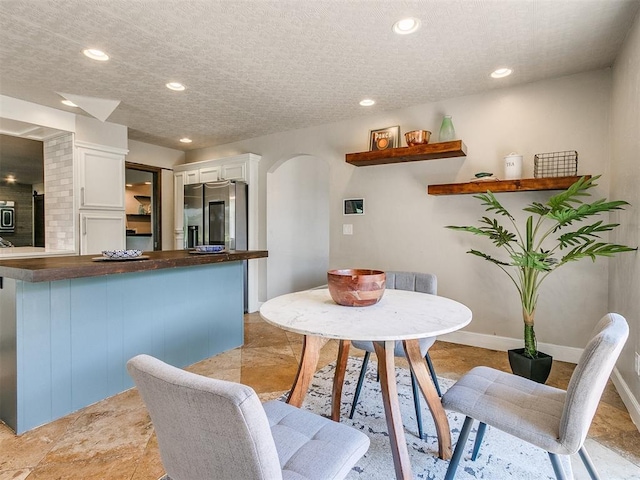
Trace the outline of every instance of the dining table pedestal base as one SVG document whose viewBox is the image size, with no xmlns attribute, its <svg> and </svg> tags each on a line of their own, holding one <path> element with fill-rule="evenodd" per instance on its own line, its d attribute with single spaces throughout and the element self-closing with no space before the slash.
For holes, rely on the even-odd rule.
<svg viewBox="0 0 640 480">
<path fill-rule="evenodd" d="M 395 341 L 374 341 L 374 346 L 377 358 L 384 409 L 396 475 L 396 479 L 409 479 L 413 478 L 400 410 L 395 373 Z M 438 457 L 447 460 L 451 458 L 452 450 L 449 423 L 432 380 L 428 372 L 426 363 L 420 352 L 420 347 L 417 339 L 403 341 L 407 360 L 433 417 L 438 438 Z M 302 406 L 318 364 L 320 350 L 328 340 L 323 337 L 304 335 L 302 355 L 297 374 L 286 402 L 297 407 Z M 342 393 L 351 341 L 347 340 L 340 340 L 332 391 L 331 419 L 339 423 Z"/>
</svg>

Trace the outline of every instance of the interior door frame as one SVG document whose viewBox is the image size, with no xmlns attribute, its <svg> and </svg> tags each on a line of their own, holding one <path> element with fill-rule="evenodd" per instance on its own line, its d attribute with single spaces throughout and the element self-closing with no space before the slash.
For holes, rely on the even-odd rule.
<svg viewBox="0 0 640 480">
<path fill-rule="evenodd" d="M 153 174 L 152 204 L 153 208 L 153 251 L 162 250 L 162 218 L 161 203 L 162 199 L 161 174 L 163 168 L 130 162 L 125 162 L 125 169 L 129 169 L 148 172 Z"/>
</svg>

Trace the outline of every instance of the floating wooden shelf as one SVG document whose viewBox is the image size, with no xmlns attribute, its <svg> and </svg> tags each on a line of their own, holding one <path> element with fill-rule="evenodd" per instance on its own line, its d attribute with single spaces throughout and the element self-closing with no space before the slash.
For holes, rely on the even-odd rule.
<svg viewBox="0 0 640 480">
<path fill-rule="evenodd" d="M 150 196 L 140 195 L 134 195 L 134 198 L 140 202 L 144 202 L 148 203 L 151 201 L 151 197 Z"/>
<path fill-rule="evenodd" d="M 430 144 L 407 147 L 394 148 L 386 150 L 352 153 L 346 154 L 346 162 L 356 166 L 366 166 L 437 159 L 466 156 L 466 146 L 460 139 L 455 141 L 434 143 Z"/>
<path fill-rule="evenodd" d="M 141 220 L 148 220 L 152 217 L 151 216 L 150 214 L 127 214 L 125 215 L 129 218 Z"/>
<path fill-rule="evenodd" d="M 484 193 L 489 190 L 493 193 L 506 192 L 532 191 L 551 190 L 562 190 L 567 188 L 577 181 L 582 176 L 571 176 L 567 177 L 531 178 L 525 179 L 476 182 L 428 185 L 428 194 L 433 195 L 450 195 L 467 194 Z M 584 177 L 591 178 L 590 174 Z"/>
</svg>

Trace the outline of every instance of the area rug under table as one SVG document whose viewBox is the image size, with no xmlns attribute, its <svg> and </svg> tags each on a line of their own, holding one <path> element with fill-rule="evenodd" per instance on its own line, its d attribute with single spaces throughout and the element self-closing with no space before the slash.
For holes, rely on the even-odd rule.
<svg viewBox="0 0 640 480">
<path fill-rule="evenodd" d="M 371 439 L 370 449 L 349 474 L 347 480 L 391 480 L 395 478 L 394 469 L 379 383 L 375 381 L 377 364 L 374 360 L 370 363 L 353 420 L 348 417 L 362 359 L 350 358 L 343 390 L 341 413 L 341 421 L 362 431 Z M 456 480 L 474 480 L 481 479 L 556 480 L 546 452 L 491 427 L 487 428 L 480 454 L 474 463 L 470 459 L 471 451 L 476 432 L 477 422 L 469 437 L 466 451 L 457 470 Z M 421 396 L 422 416 L 426 440 L 418 439 L 409 372 L 403 368 L 396 368 L 396 376 L 401 411 L 414 479 L 442 480 L 450 462 L 437 459 L 437 439 L 432 418 L 425 401 Z M 335 365 L 331 364 L 316 373 L 302 408 L 329 417 L 332 384 Z M 603 478 L 626 480 L 640 480 L 640 470 L 636 470 L 636 466 L 609 450 L 605 449 L 607 468 L 603 468 L 595 457 L 594 462 Z M 447 411 L 454 446 L 464 419 L 463 415 Z M 440 385 L 443 392 L 455 382 L 440 378 Z M 577 471 L 576 478 L 583 478 Z"/>
</svg>

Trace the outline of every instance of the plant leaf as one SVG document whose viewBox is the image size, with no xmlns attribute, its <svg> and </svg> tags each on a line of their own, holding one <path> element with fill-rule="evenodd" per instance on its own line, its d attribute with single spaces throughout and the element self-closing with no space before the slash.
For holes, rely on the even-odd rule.
<svg viewBox="0 0 640 480">
<path fill-rule="evenodd" d="M 552 211 L 567 208 L 572 208 L 572 204 L 579 204 L 583 202 L 578 197 L 590 196 L 587 190 L 598 185 L 594 182 L 601 177 L 598 175 L 590 178 L 583 176 L 577 181 L 565 190 L 553 196 L 548 200 L 547 205 Z"/>
<path fill-rule="evenodd" d="M 516 241 L 516 235 L 509 231 L 498 223 L 497 219 L 492 219 L 488 217 L 483 217 L 480 221 L 483 224 L 488 226 L 484 227 L 462 226 L 447 226 L 446 228 L 460 231 L 464 231 L 478 235 L 489 237 L 489 238 L 496 246 L 500 247 Z"/>
<path fill-rule="evenodd" d="M 486 260 L 498 265 L 509 266 L 512 264 L 508 263 L 507 263 L 494 258 L 489 255 L 479 251 L 475 250 L 472 249 L 467 252 L 468 253 L 478 256 L 485 259 Z"/>
<path fill-rule="evenodd" d="M 549 252 L 540 252 L 526 251 L 522 253 L 515 253 L 511 255 L 514 265 L 523 268 L 528 268 L 546 272 L 553 269 L 553 265 L 558 262 L 554 259 L 549 257 Z"/>
<path fill-rule="evenodd" d="M 595 243 L 595 240 L 590 240 L 576 247 L 563 256 L 559 265 L 572 261 L 578 260 L 582 258 L 589 257 L 595 262 L 597 256 L 604 256 L 609 257 L 622 252 L 636 251 L 638 247 L 632 248 L 623 245 L 600 242 Z"/>
<path fill-rule="evenodd" d="M 474 195 L 474 197 L 480 199 L 482 203 L 486 208 L 485 210 L 488 212 L 494 211 L 495 213 L 501 215 L 509 217 L 507 218 L 513 219 L 512 215 L 505 209 L 495 197 L 491 191 L 488 191 L 484 194 Z"/>
<path fill-rule="evenodd" d="M 557 221 L 557 226 L 553 229 L 556 231 L 568 225 L 570 225 L 575 221 L 580 221 L 588 217 L 615 210 L 623 209 L 624 206 L 629 205 L 628 202 L 622 201 L 614 201 L 606 202 L 603 198 L 590 204 L 582 204 L 576 208 L 561 208 L 552 211 L 547 214 L 547 218 Z"/>
<path fill-rule="evenodd" d="M 593 237 L 599 238 L 598 233 L 612 230 L 620 224 L 602 224 L 602 220 L 595 223 L 582 227 L 575 231 L 562 234 L 558 238 L 560 249 L 561 249 L 587 242 L 593 239 Z"/>
<path fill-rule="evenodd" d="M 530 204 L 530 206 L 523 209 L 525 211 L 536 214 L 540 216 L 545 216 L 551 211 L 550 207 L 548 207 L 540 203 L 536 202 Z"/>
</svg>

